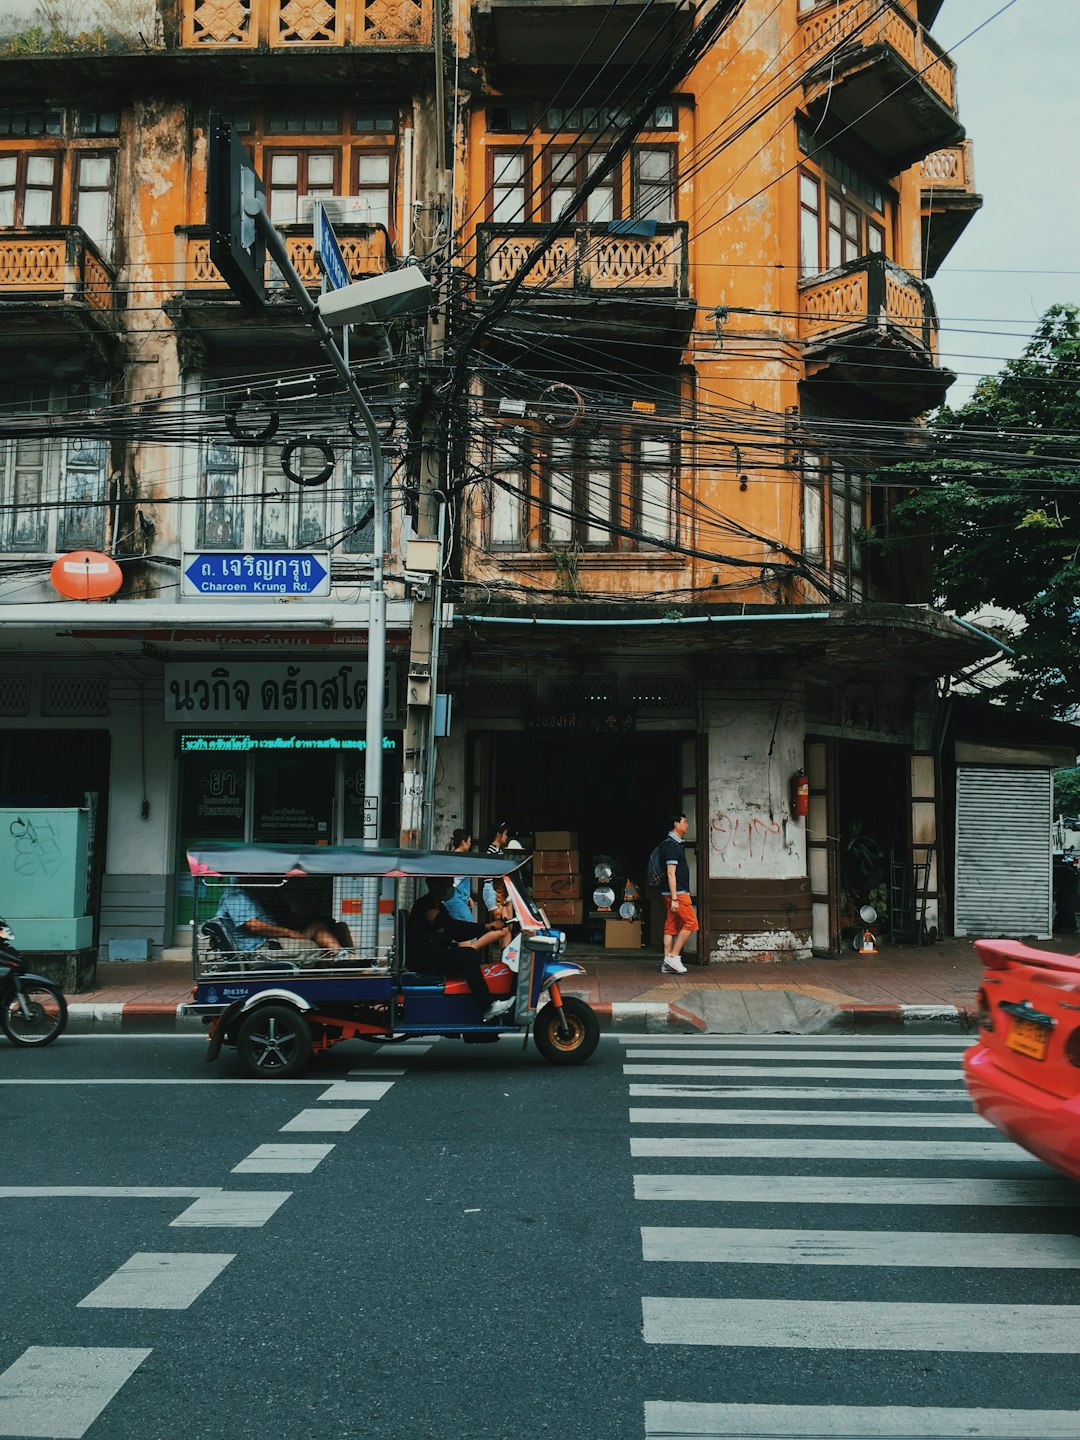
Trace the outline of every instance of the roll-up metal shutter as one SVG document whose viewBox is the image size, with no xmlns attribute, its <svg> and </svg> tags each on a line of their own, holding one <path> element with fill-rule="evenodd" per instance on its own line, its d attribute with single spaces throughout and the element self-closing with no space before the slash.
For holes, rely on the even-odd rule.
<svg viewBox="0 0 1080 1440">
<path fill-rule="evenodd" d="M 1050 770 L 1027 768 L 962 766 L 957 769 L 955 931 L 958 936 L 1047 937 L 1052 933 L 1051 823 L 1052 793 Z"/>
</svg>

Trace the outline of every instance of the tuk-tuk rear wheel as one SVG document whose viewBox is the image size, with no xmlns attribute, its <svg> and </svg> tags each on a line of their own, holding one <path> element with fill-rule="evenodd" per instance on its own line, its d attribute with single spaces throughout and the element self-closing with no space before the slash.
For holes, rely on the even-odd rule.
<svg viewBox="0 0 1080 1440">
<path fill-rule="evenodd" d="M 583 1063 L 593 1054 L 599 1042 L 600 1026 L 595 1013 L 588 1004 L 575 997 L 565 997 L 561 1008 L 563 1021 L 560 1025 L 560 1008 L 553 1003 L 545 1004 L 537 1015 L 533 1028 L 534 1041 L 541 1055 L 551 1063 L 567 1065 Z"/>
<path fill-rule="evenodd" d="M 310 1058 L 312 1049 L 312 1030 L 305 1018 L 289 1005 L 268 1004 L 259 1007 L 243 1019 L 237 1030 L 236 1047 L 242 1065 L 250 1076 L 261 1079 L 283 1079 L 292 1077 L 304 1067 Z"/>
</svg>

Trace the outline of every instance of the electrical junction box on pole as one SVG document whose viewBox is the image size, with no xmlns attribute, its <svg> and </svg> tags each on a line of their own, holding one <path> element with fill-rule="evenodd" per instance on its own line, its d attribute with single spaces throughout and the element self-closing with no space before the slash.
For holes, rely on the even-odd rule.
<svg viewBox="0 0 1080 1440">
<path fill-rule="evenodd" d="M 352 282 L 335 233 L 323 206 L 318 200 L 312 204 L 312 215 L 314 250 L 329 289 L 342 290 Z"/>
<path fill-rule="evenodd" d="M 232 129 L 216 112 L 209 114 L 207 198 L 210 258 L 234 294 L 248 310 L 261 310 L 266 304 L 265 270 L 266 245 L 255 218 L 264 207 L 265 193 L 262 181 Z"/>
</svg>

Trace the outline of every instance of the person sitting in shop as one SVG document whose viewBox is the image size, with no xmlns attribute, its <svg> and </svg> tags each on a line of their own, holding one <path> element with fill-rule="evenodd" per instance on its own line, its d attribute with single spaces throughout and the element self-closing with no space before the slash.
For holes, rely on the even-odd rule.
<svg viewBox="0 0 1080 1440">
<path fill-rule="evenodd" d="M 278 908 L 281 886 L 258 876 L 237 877 L 235 883 L 223 889 L 215 918 L 224 921 L 231 931 L 238 951 L 248 953 L 259 949 L 273 939 L 283 954 L 292 958 L 318 950 L 333 953 L 353 946 L 353 940 L 348 926 L 329 917 L 318 917 L 300 924 L 288 924 L 273 914 L 270 907 Z"/>
<path fill-rule="evenodd" d="M 408 968 L 419 973 L 444 976 L 460 974 L 464 977 L 474 998 L 480 1007 L 485 1022 L 496 1019 L 513 1008 L 514 998 L 493 999 L 482 970 L 481 952 L 496 946 L 501 948 L 510 941 L 509 929 L 496 921 L 481 925 L 453 919 L 444 904 L 451 890 L 452 882 L 449 878 L 433 877 L 427 880 L 427 892 L 417 900 L 411 911 L 406 930 L 405 960 Z"/>
</svg>

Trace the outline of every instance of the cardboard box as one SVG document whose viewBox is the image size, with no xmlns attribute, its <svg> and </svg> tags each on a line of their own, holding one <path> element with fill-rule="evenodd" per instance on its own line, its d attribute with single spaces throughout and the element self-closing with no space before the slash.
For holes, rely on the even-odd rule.
<svg viewBox="0 0 1080 1440">
<path fill-rule="evenodd" d="M 604 940 L 605 948 L 642 948 L 642 925 L 640 921 L 628 921 L 607 919 L 604 925 Z"/>
<path fill-rule="evenodd" d="M 577 875 L 580 871 L 579 852 L 575 849 L 536 850 L 532 862 L 534 875 L 552 875 L 556 874 Z"/>
<path fill-rule="evenodd" d="M 534 849 L 539 850 L 578 850 L 578 836 L 576 832 L 564 831 L 537 831 L 534 836 Z"/>
<path fill-rule="evenodd" d="M 578 875 L 560 875 L 540 875 L 534 876 L 532 889 L 534 897 L 539 900 L 566 899 L 581 899 L 581 881 Z"/>
<path fill-rule="evenodd" d="M 552 899 L 539 902 L 550 923 L 554 925 L 579 925 L 583 923 L 583 900 Z"/>
</svg>

